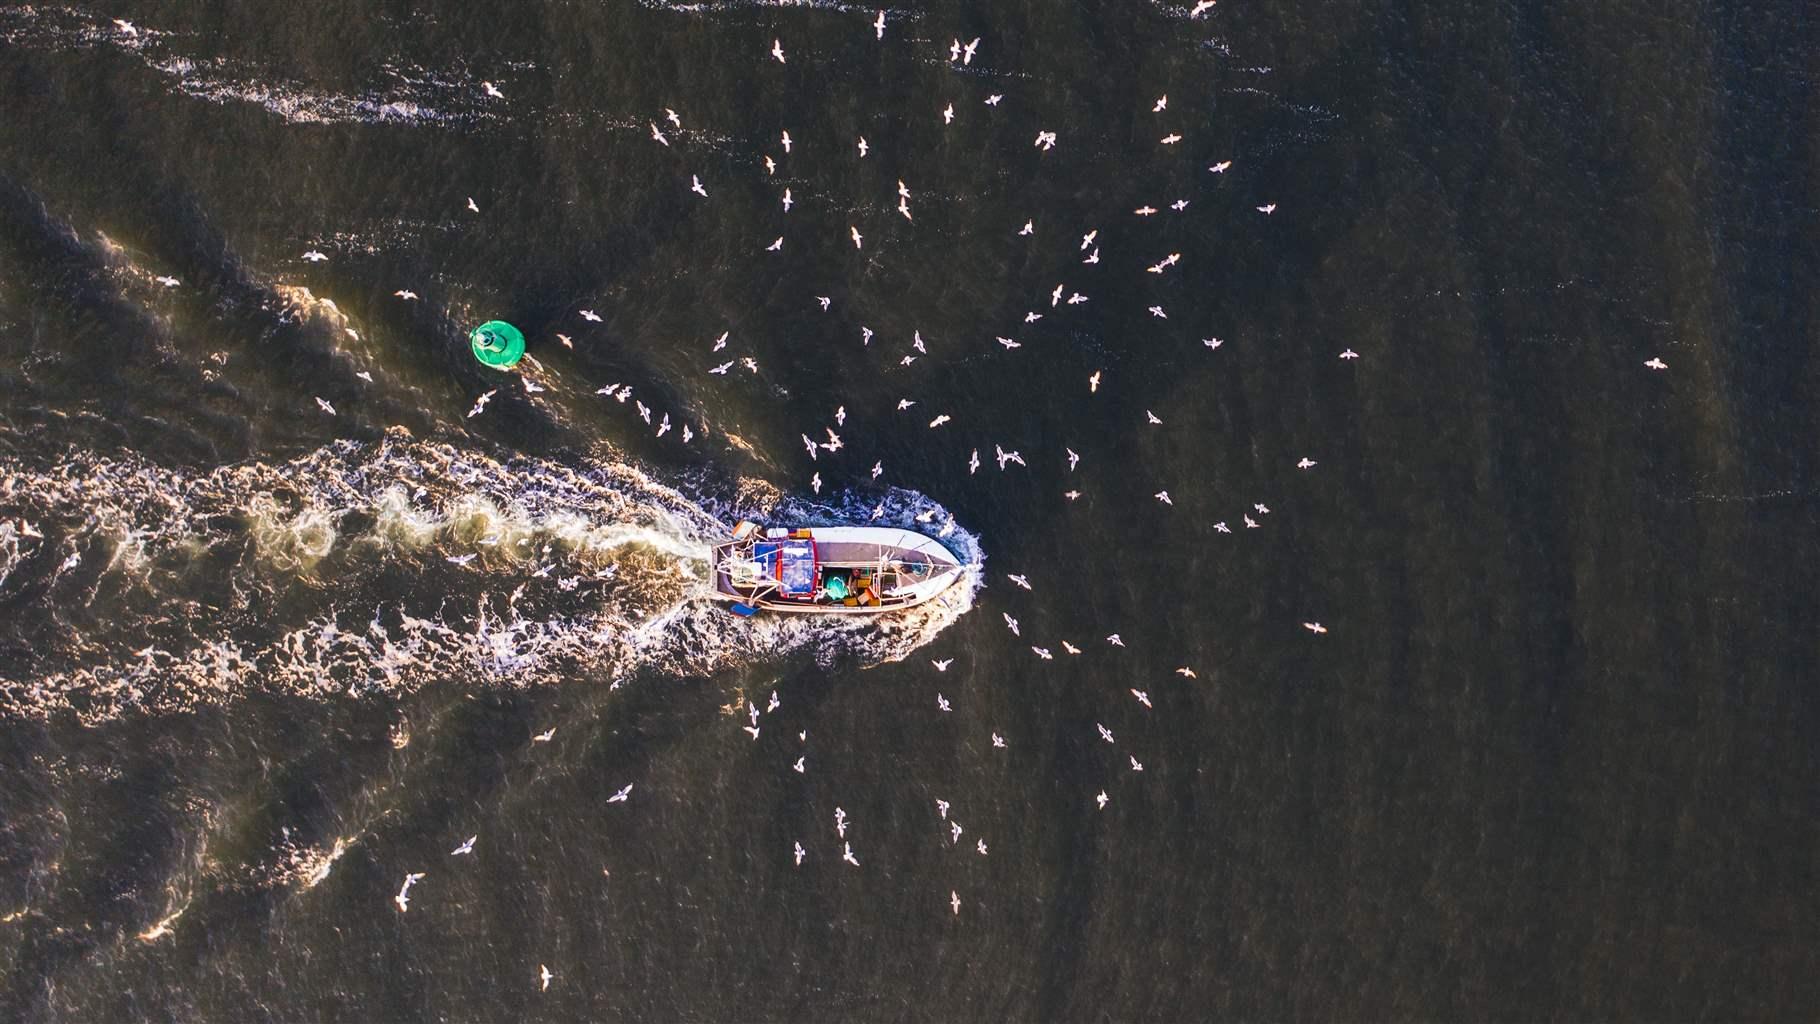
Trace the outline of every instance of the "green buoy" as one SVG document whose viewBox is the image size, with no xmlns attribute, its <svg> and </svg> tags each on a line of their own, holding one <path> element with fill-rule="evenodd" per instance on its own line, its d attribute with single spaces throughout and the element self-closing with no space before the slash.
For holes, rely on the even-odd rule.
<svg viewBox="0 0 1820 1024">
<path fill-rule="evenodd" d="M 517 328 L 506 322 L 494 320 L 482 324 L 473 330 L 470 337 L 472 353 L 481 363 L 499 369 L 510 369 L 518 363 L 525 351 L 525 338 Z"/>
</svg>

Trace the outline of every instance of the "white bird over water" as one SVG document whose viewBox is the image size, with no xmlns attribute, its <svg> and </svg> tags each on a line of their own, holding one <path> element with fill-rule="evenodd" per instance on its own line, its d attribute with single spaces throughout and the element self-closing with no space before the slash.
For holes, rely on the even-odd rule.
<svg viewBox="0 0 1820 1024">
<path fill-rule="evenodd" d="M 1102 371 L 1096 371 L 1089 377 L 1090 393 L 1096 393 L 1101 381 Z"/>
<path fill-rule="evenodd" d="M 1258 211 L 1267 215 L 1273 213 L 1277 204 L 1271 203 L 1263 206 L 1255 207 Z"/>
<path fill-rule="evenodd" d="M 1071 655 L 1078 655 L 1082 653 L 1082 650 L 1064 639 L 1061 643 L 1065 651 Z"/>
<path fill-rule="evenodd" d="M 1017 574 L 1007 574 L 1007 579 L 1029 592 L 1033 588 L 1025 576 Z"/>
<path fill-rule="evenodd" d="M 775 252 L 781 250 L 784 240 L 782 236 L 778 236 L 772 244 L 766 247 L 766 251 Z"/>
<path fill-rule="evenodd" d="M 130 36 L 137 36 L 138 32 L 137 28 L 132 22 L 121 19 L 112 19 L 113 23 L 118 30 L 123 34 Z"/>
<path fill-rule="evenodd" d="M 950 822 L 951 839 L 951 843 L 957 843 L 961 835 L 964 834 L 964 828 L 956 821 Z"/>
<path fill-rule="evenodd" d="M 1021 636 L 1018 620 L 1012 617 L 1007 613 L 1002 613 L 1002 615 L 1010 631 L 1015 635 Z"/>
<path fill-rule="evenodd" d="M 493 389 L 479 396 L 475 404 L 467 414 L 467 418 L 471 418 L 479 414 L 485 407 L 488 401 L 497 393 L 497 389 Z"/>
<path fill-rule="evenodd" d="M 1317 622 L 1304 622 L 1302 625 L 1311 632 L 1318 634 L 1324 634 L 1328 632 L 1327 628 Z"/>
<path fill-rule="evenodd" d="M 790 153 L 793 143 L 790 133 L 786 130 L 783 130 L 780 137 L 782 145 L 786 154 Z"/>
<path fill-rule="evenodd" d="M 1001 336 L 995 336 L 997 342 L 1002 346 L 1008 350 L 1015 349 L 1021 347 L 1021 343 L 1009 338 Z"/>
<path fill-rule="evenodd" d="M 863 237 L 856 227 L 850 225 L 850 236 L 857 250 L 862 248 Z"/>
<path fill-rule="evenodd" d="M 1160 143 L 1166 145 L 1172 145 L 1182 140 L 1182 135 L 1176 133 L 1172 133 L 1161 138 Z"/>
<path fill-rule="evenodd" d="M 542 733 L 532 736 L 532 742 L 539 743 L 546 743 L 551 741 L 556 730 L 555 726 Z"/>
<path fill-rule="evenodd" d="M 992 106 L 997 106 L 1003 98 L 1003 94 L 992 94 L 983 102 L 987 105 Z"/>
<path fill-rule="evenodd" d="M 1151 425 L 1160 425 L 1163 421 L 1154 414 L 1154 413 L 1147 409 L 1146 412 L 1147 422 Z"/>
<path fill-rule="evenodd" d="M 1224 343 L 1222 339 L 1215 337 L 1211 337 L 1202 340 L 1202 343 L 1211 350 L 1216 350 Z"/>
<path fill-rule="evenodd" d="M 692 175 L 691 191 L 704 197 L 707 197 L 708 193 L 702 184 L 698 176 Z"/>
<path fill-rule="evenodd" d="M 1163 308 L 1159 305 L 1153 305 L 1148 307 L 1148 311 L 1154 316 L 1158 318 L 1167 319 L 1167 315 Z"/>
<path fill-rule="evenodd" d="M 1359 358 L 1359 354 L 1349 348 L 1340 353 L 1339 358 L 1343 360 L 1355 360 Z M 1660 360 L 1654 360 L 1654 362 L 1660 362 Z M 1648 362 L 1644 365 L 1650 365 Z"/>
<path fill-rule="evenodd" d="M 1151 216 L 1158 212 L 1155 208 L 1147 205 L 1135 209 L 1134 214 L 1141 216 Z"/>
<path fill-rule="evenodd" d="M 680 117 L 674 109 L 664 107 L 666 119 L 675 127 L 680 129 L 682 126 Z"/>
<path fill-rule="evenodd" d="M 851 850 L 850 844 L 843 842 L 843 860 L 853 866 L 858 866 L 861 864 L 854 855 Z"/>
<path fill-rule="evenodd" d="M 981 39 L 977 37 L 963 47 L 962 52 L 962 61 L 963 65 L 969 65 L 979 46 Z"/>
<path fill-rule="evenodd" d="M 796 866 L 800 866 L 802 862 L 806 852 L 799 842 L 793 842 L 793 852 L 794 862 Z"/>
<path fill-rule="evenodd" d="M 315 397 L 316 404 L 324 411 L 331 416 L 336 415 L 336 411 L 331 403 L 320 397 Z"/>
<path fill-rule="evenodd" d="M 414 884 L 425 877 L 424 873 L 409 873 L 405 876 L 402 887 L 395 896 L 394 901 L 400 912 L 408 911 L 409 898 L 408 893 Z"/>
<path fill-rule="evenodd" d="M 822 482 L 818 471 L 812 477 L 811 483 L 813 492 L 818 495 L 822 485 Z"/>
<path fill-rule="evenodd" d="M 1033 234 L 1034 229 L 1033 220 L 1027 220 L 1025 225 L 1018 232 L 1018 236 L 1027 236 Z"/>
<path fill-rule="evenodd" d="M 1065 290 L 1065 284 L 1058 284 L 1052 292 L 1052 308 L 1056 307 L 1059 303 Z"/>
<path fill-rule="evenodd" d="M 1091 265 L 1099 263 L 1099 249 L 1096 247 L 1088 256 L 1082 260 L 1083 264 Z"/>
<path fill-rule="evenodd" d="M 711 350 L 715 352 L 721 351 L 725 346 L 731 331 L 727 331 L 717 338 Z"/>
<path fill-rule="evenodd" d="M 590 309 L 581 309 L 578 314 L 585 320 L 597 323 L 602 322 L 602 318 L 594 311 Z"/>
<path fill-rule="evenodd" d="M 1071 501 L 1078 500 L 1079 497 L 1082 496 L 1082 492 L 1075 490 L 1071 490 L 1063 493 L 1064 497 Z"/>
<path fill-rule="evenodd" d="M 873 25 L 877 39 L 882 41 L 885 28 L 886 14 L 884 10 L 879 10 L 876 15 Z"/>
<path fill-rule="evenodd" d="M 667 138 L 664 134 L 654 122 L 649 123 L 651 135 L 654 140 L 667 147 L 669 146 L 669 142 Z"/>
<path fill-rule="evenodd" d="M 773 47 L 770 51 L 770 55 L 780 63 L 786 63 L 785 54 L 779 39 L 774 39 Z"/>
<path fill-rule="evenodd" d="M 490 82 L 482 82 L 483 91 L 490 97 L 503 99 L 504 95 L 499 89 Z"/>
<path fill-rule="evenodd" d="M 468 210 L 475 213 L 479 213 L 480 209 L 472 197 L 467 197 L 466 205 Z"/>
<path fill-rule="evenodd" d="M 1318 464 L 1316 461 L 1303 457 L 1296 465 L 1298 469 L 1306 470 Z"/>
<path fill-rule="evenodd" d="M 805 761 L 807 756 L 800 756 L 792 765 L 793 770 L 800 774 L 806 773 Z"/>
<path fill-rule="evenodd" d="M 945 124 L 951 124 L 954 117 L 954 111 L 953 104 L 949 103 L 943 110 L 942 115 Z"/>
<path fill-rule="evenodd" d="M 1189 13 L 1189 18 L 1197 18 L 1206 11 L 1212 8 L 1216 4 L 1217 0 L 1197 0 Z"/>
<path fill-rule="evenodd" d="M 946 820 L 951 805 L 948 801 L 938 798 L 935 801 L 939 816 L 944 820 Z"/>
<path fill-rule="evenodd" d="M 1213 529 L 1218 532 L 1225 534 L 1230 534 L 1231 532 L 1230 527 L 1223 521 L 1213 524 Z"/>
<path fill-rule="evenodd" d="M 1666 363 L 1662 361 L 1659 357 L 1654 357 L 1642 364 L 1653 370 L 1664 370 L 1668 368 Z"/>
<path fill-rule="evenodd" d="M 781 202 L 784 210 L 787 214 L 793 204 L 791 189 L 787 188 L 784 191 Z"/>
<path fill-rule="evenodd" d="M 1131 688 L 1130 691 L 1139 702 L 1148 709 L 1152 707 L 1150 700 L 1146 691 Z"/>
<path fill-rule="evenodd" d="M 944 696 L 939 691 L 936 698 L 938 709 L 943 712 L 947 712 L 951 711 L 951 702 Z"/>
<path fill-rule="evenodd" d="M 627 802 L 630 794 L 634 788 L 634 784 L 629 784 L 614 793 L 606 802 Z"/>
<path fill-rule="evenodd" d="M 932 429 L 950 421 L 951 417 L 946 414 L 938 415 L 938 416 L 929 423 L 929 427 Z"/>
<path fill-rule="evenodd" d="M 932 665 L 940 672 L 945 672 L 952 663 L 953 659 L 936 660 L 932 659 Z"/>
<path fill-rule="evenodd" d="M 1053 660 L 1053 655 L 1048 649 L 1038 646 L 1032 645 L 1032 649 L 1042 660 Z"/>
<path fill-rule="evenodd" d="M 302 259 L 309 262 L 318 262 L 325 261 L 329 258 L 319 251 L 314 250 L 310 250 L 303 254 Z"/>
<path fill-rule="evenodd" d="M 179 286 L 181 283 L 179 279 L 171 276 L 159 276 L 155 278 L 156 283 L 168 288 Z"/>
<path fill-rule="evenodd" d="M 970 475 L 974 475 L 981 464 L 978 453 L 978 448 L 972 450 L 968 465 Z"/>
<path fill-rule="evenodd" d="M 831 308 L 831 297 L 822 296 L 818 296 L 817 300 L 821 306 L 822 310 L 826 312 Z"/>
<path fill-rule="evenodd" d="M 871 479 L 877 479 L 882 473 L 882 460 L 874 463 L 875 464 L 871 471 Z"/>
<path fill-rule="evenodd" d="M 1027 311 L 1024 321 L 1026 323 L 1033 323 L 1043 318 L 1043 314 L 1032 311 Z"/>
<path fill-rule="evenodd" d="M 472 853 L 478 838 L 477 834 L 471 836 L 457 847 L 451 851 L 450 855 L 454 856 L 467 855 Z"/>
<path fill-rule="evenodd" d="M 976 849 L 979 854 L 983 856 L 988 855 L 988 848 L 986 842 L 982 839 L 978 839 L 976 842 Z"/>
<path fill-rule="evenodd" d="M 1080 459 L 1079 455 L 1069 448 L 1065 448 L 1070 472 L 1074 471 Z"/>
<path fill-rule="evenodd" d="M 748 732 L 754 741 L 759 737 L 760 731 L 760 727 L 749 726 L 745 727 L 742 727 L 744 731 Z"/>
<path fill-rule="evenodd" d="M 1187 678 L 1197 678 L 1196 674 L 1190 667 L 1184 666 L 1176 669 L 1175 673 L 1183 676 Z"/>
<path fill-rule="evenodd" d="M 1173 502 L 1167 490 L 1156 492 L 1154 496 L 1159 502 L 1172 506 Z"/>
<path fill-rule="evenodd" d="M 544 965 L 540 964 L 539 976 L 541 983 L 540 991 L 547 991 L 550 983 L 554 976 L 552 972 Z"/>
<path fill-rule="evenodd" d="M 950 903 L 951 908 L 954 915 L 958 916 L 961 906 L 961 901 L 957 891 L 951 890 Z"/>
<path fill-rule="evenodd" d="M 1170 204 L 1170 208 L 1178 213 L 1183 210 L 1189 205 L 1189 201 L 1185 198 L 1179 198 Z"/>
<path fill-rule="evenodd" d="M 1144 769 L 1142 763 L 1137 760 L 1134 755 L 1128 755 L 1131 769 L 1136 772 L 1142 772 Z"/>
<path fill-rule="evenodd" d="M 1125 646 L 1120 634 L 1115 633 L 1110 635 L 1106 639 L 1111 645 L 1121 647 Z"/>
<path fill-rule="evenodd" d="M 776 165 L 774 159 L 767 154 L 763 159 L 764 165 L 769 175 L 775 175 Z"/>
<path fill-rule="evenodd" d="M 726 362 L 710 369 L 711 374 L 725 375 L 734 364 L 735 360 L 730 360 Z"/>
<path fill-rule="evenodd" d="M 1109 801 L 1108 796 L 1103 789 L 1096 796 L 1096 802 L 1099 809 L 1103 810 Z"/>
<path fill-rule="evenodd" d="M 857 141 L 857 148 L 860 158 L 865 158 L 869 149 L 869 145 L 864 137 L 860 136 Z"/>
<path fill-rule="evenodd" d="M 1002 736 L 995 732 L 991 734 L 992 744 L 994 748 L 1005 748 L 1006 744 Z"/>
</svg>

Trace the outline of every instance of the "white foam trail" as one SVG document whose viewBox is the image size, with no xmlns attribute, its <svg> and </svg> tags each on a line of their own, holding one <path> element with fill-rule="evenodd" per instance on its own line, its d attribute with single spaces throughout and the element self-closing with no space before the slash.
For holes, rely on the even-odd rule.
<svg viewBox="0 0 1820 1024">
<path fill-rule="evenodd" d="M 182 35 L 139 23 L 126 30 L 113 20 L 70 7 L 32 5 L 0 9 L 0 43 L 47 52 L 75 49 L 112 48 L 137 57 L 150 68 L 173 79 L 179 92 L 213 103 L 243 102 L 256 104 L 291 124 L 371 123 L 426 125 L 465 125 L 502 119 L 501 103 L 485 98 L 478 80 L 461 71 L 439 71 L 393 61 L 382 62 L 378 69 L 391 85 L 356 96 L 319 90 L 242 61 L 218 57 L 195 57 L 177 51 Z"/>
<path fill-rule="evenodd" d="M 920 608 L 876 618 L 796 616 L 735 617 L 709 597 L 709 549 L 738 509 L 762 513 L 777 492 L 752 484 L 728 501 L 695 502 L 623 463 L 582 468 L 526 457 L 503 461 L 414 438 L 396 427 L 376 444 L 340 442 L 283 465 L 248 463 L 195 475 L 128 460 L 68 460 L 47 471 L 0 463 L 0 570 L 18 582 L 47 557 L 21 543 L 23 521 L 62 524 L 39 541 L 82 556 L 50 581 L 46 615 L 56 616 L 76 593 L 86 608 L 105 592 L 109 605 L 28 667 L 0 678 L 0 712 L 41 718 L 65 712 L 91 723 L 132 711 L 181 711 L 255 690 L 324 699 L 409 691 L 439 682 L 515 687 L 594 681 L 616 686 L 640 674 L 701 675 L 807 651 L 825 665 L 846 659 L 868 664 L 905 657 L 970 608 L 979 583 L 977 539 L 957 527 L 944 540 L 976 568 L 972 579 Z M 810 524 L 868 521 L 877 499 L 834 504 L 784 502 L 772 519 Z M 914 516 L 934 509 L 931 533 L 949 520 L 944 510 L 919 494 L 891 491 L 879 523 L 918 529 Z M 150 606 L 156 616 L 125 612 Z"/>
</svg>

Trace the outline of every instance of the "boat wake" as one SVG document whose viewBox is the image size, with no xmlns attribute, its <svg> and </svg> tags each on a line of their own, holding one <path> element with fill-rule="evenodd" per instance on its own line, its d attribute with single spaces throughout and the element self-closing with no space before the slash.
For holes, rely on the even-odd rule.
<svg viewBox="0 0 1820 1024">
<path fill-rule="evenodd" d="M 795 656 L 868 665 L 909 655 L 969 609 L 980 582 L 978 543 L 930 499 L 906 490 L 829 504 L 787 501 L 763 485 L 743 485 L 735 497 L 689 496 L 619 462 L 575 466 L 526 456 L 502 459 L 416 438 L 396 427 L 374 443 L 342 441 L 277 466 L 253 461 L 201 473 L 172 470 L 129 458 L 73 458 L 48 468 L 0 458 L 0 606 L 12 611 L 0 625 L 8 668 L 0 678 L 0 714 L 40 719 L 68 715 L 88 724 L 134 712 L 179 712 L 253 692 L 322 699 L 408 693 L 429 685 L 524 687 L 569 683 L 620 684 L 641 676 L 689 677 Z M 710 545 L 740 515 L 817 523 L 862 522 L 876 514 L 878 523 L 936 532 L 974 568 L 969 580 L 926 606 L 873 619 L 766 616 L 740 620 L 708 597 Z"/>
</svg>

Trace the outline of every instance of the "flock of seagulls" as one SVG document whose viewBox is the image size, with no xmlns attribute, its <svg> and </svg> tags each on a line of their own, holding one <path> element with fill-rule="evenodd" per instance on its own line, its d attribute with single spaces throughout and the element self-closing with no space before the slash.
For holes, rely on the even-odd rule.
<svg viewBox="0 0 1820 1024">
<path fill-rule="evenodd" d="M 811 462 L 842 449 L 843 441 L 831 426 L 817 425 L 828 440 L 820 442 L 805 432 L 800 436 Z M 840 861 L 852 867 L 862 866 L 846 834 L 854 823 L 839 806 L 834 811 L 835 838 L 840 842 Z M 981 54 L 980 37 L 963 43 L 957 35 L 948 46 L 948 61 L 969 68 Z M 1080 235 L 1081 264 L 1099 266 L 1102 228 L 1090 227 Z M 1049 293 L 1051 311 L 1090 302 L 1089 296 L 1058 283 Z M 949 846 L 958 845 L 965 831 L 951 816 L 953 805 L 945 799 L 935 800 L 938 819 L 948 825 Z M 409 910 L 411 889 L 426 877 L 426 872 L 407 872 L 393 900 L 401 914 Z M 1010 465 L 1027 466 L 1022 454 L 994 443 L 994 460 L 1002 473 Z M 723 376 L 740 363 L 756 375 L 758 363 L 746 355 L 717 364 L 707 372 Z M 896 213 L 913 222 L 910 188 L 898 180 Z M 1159 276 L 1177 266 L 1183 254 L 1173 251 L 1146 269 Z M 761 710 L 749 703 L 749 723 L 741 727 L 755 742 L 761 734 Z M 1261 528 L 1256 518 L 1270 513 L 1261 502 L 1239 517 L 1246 529 Z M 625 404 L 633 388 L 614 383 L 596 392 Z M 650 138 L 665 148 L 675 147 L 655 118 L 649 121 Z M 499 389 L 493 388 L 478 396 L 467 417 L 480 416 Z M 1155 707 L 1149 690 L 1129 686 L 1129 694 L 1147 711 Z M 450 851 L 450 856 L 472 856 L 479 838 L 476 833 Z M 919 331 L 914 333 L 914 355 L 903 356 L 904 367 L 929 351 Z M 1056 131 L 1038 132 L 1034 145 L 1046 151 L 1059 143 Z M 1004 574 L 1021 591 L 1034 593 L 1036 586 L 1026 574 Z M 699 174 L 690 174 L 689 191 L 704 200 L 711 197 Z M 793 865 L 800 867 L 810 853 L 799 839 L 789 849 Z M 774 38 L 767 54 L 780 65 L 788 62 L 781 38 Z M 605 799 L 607 803 L 629 803 L 635 786 L 627 784 Z M 881 9 L 871 22 L 876 39 L 883 42 L 888 19 Z M 1089 396 L 1101 394 L 1104 370 L 1096 370 L 1087 378 Z M 952 714 L 955 702 L 939 691 L 934 698 L 938 714 Z M 777 134 L 783 155 L 791 157 L 796 143 L 787 129 Z M 1116 735 L 1103 723 L 1095 722 L 1096 734 L 1106 745 L 1117 745 Z M 548 989 L 555 975 L 546 965 L 538 964 L 539 991 Z M 1000 611 L 1009 633 L 1022 637 L 1020 621 L 1008 611 Z M 856 223 L 847 228 L 854 250 L 863 252 L 865 239 Z M 1160 137 L 1160 145 L 1177 146 L 1186 140 L 1182 132 L 1173 129 Z M 1070 447 L 1063 446 L 1068 471 L 1073 474 L 1083 457 Z M 1022 349 L 1023 343 L 1011 337 L 993 336 L 1006 353 Z M 778 198 L 784 215 L 798 202 L 787 186 Z M 789 764 L 794 773 L 807 774 L 809 755 L 801 753 Z M 663 121 L 675 131 L 683 126 L 675 109 L 664 108 Z M 939 110 L 943 124 L 952 124 L 958 115 L 951 100 Z M 861 135 L 854 144 L 858 159 L 865 159 L 874 147 Z M 1051 647 L 1030 643 L 1030 650 L 1045 662 L 1055 658 Z M 1214 6 L 1215 0 L 1198 0 L 1189 15 L 1197 19 Z M 600 324 L 604 317 L 585 307 L 576 313 L 584 323 Z M 1023 238 L 1037 235 L 1035 218 L 1027 218 L 1016 234 Z M 1103 787 L 1091 798 L 1097 810 L 1104 811 L 1111 799 Z M 1206 168 L 1212 174 L 1226 174 L 1234 162 L 1224 158 Z M 1300 623 L 1312 635 L 1325 635 L 1329 629 L 1316 620 Z M 964 904 L 956 889 L 947 898 L 952 914 L 958 916 Z M 929 430 L 954 422 L 952 414 L 941 413 L 928 422 Z M 1069 656 L 1080 656 L 1084 650 L 1066 639 L 1056 643 Z M 1170 105 L 1166 93 L 1155 100 L 1150 111 L 1165 115 Z M 325 262 L 329 256 L 312 248 L 301 256 L 308 263 Z M 481 83 L 487 97 L 503 100 L 504 92 L 491 82 Z M 767 175 L 776 175 L 777 159 L 767 152 L 761 159 Z M 990 732 L 992 750 L 1005 750 L 1008 743 L 998 731 Z M 979 449 L 973 448 L 967 464 L 970 475 L 981 467 Z M 931 659 L 937 673 L 947 673 L 955 658 Z M 1147 307 L 1151 317 L 1166 321 L 1169 315 L 1160 303 Z M 1162 212 L 1147 203 L 1132 212 L 1146 219 Z M 1279 206 L 1274 200 L 1254 207 L 1261 215 L 1272 216 Z M 660 438 L 674 426 L 667 411 L 655 431 Z M 1124 754 L 1133 774 L 1146 770 L 1134 753 Z M 711 352 L 720 353 L 728 344 L 730 330 L 713 341 Z M 1153 494 L 1160 505 L 1176 505 L 1167 488 Z M 550 743 L 556 730 L 552 728 L 530 738 L 533 743 Z M 641 420 L 650 425 L 654 410 L 637 400 Z M 403 301 L 418 300 L 417 292 L 402 288 L 392 294 Z M 1110 648 L 1126 647 L 1119 632 L 1104 638 Z M 1200 677 L 1186 664 L 1174 672 L 1188 681 Z M 763 249 L 776 254 L 786 240 L 781 234 Z M 1305 455 L 1294 466 L 1307 471 L 1319 464 Z M 1165 421 L 1146 408 L 1146 424 L 1160 427 Z M 1654 372 L 1668 369 L 1658 357 L 1643 363 Z M 546 389 L 526 377 L 523 384 L 529 395 Z M 317 396 L 316 403 L 327 415 L 336 415 L 332 404 Z M 884 472 L 882 459 L 871 466 L 870 477 L 876 481 Z M 1225 343 L 1216 336 L 1201 342 L 1211 352 Z M 818 494 L 823 482 L 818 470 L 810 478 L 811 489 Z M 983 103 L 996 109 L 1005 97 L 991 93 Z M 987 840 L 976 836 L 977 855 L 988 856 Z M 1167 205 L 1178 213 L 1190 202 L 1185 196 Z M 832 307 L 830 296 L 815 296 L 824 313 Z M 1211 524 L 1215 533 L 1232 533 L 1224 520 Z M 1338 358 L 1350 362 L 1361 357 L 1349 347 Z M 775 712 L 780 703 L 775 692 L 763 713 Z M 875 332 L 862 326 L 862 344 L 869 345 Z M 1025 325 L 1044 319 L 1033 310 L 1024 316 Z M 565 347 L 574 348 L 573 338 L 561 333 L 557 337 Z M 896 407 L 908 411 L 918 400 L 905 398 Z M 835 412 L 836 425 L 845 425 L 845 406 Z M 468 196 L 466 210 L 479 214 L 478 202 Z M 177 278 L 157 278 L 165 287 L 177 287 Z M 123 33 L 135 32 L 129 22 L 115 22 Z M 449 557 L 451 562 L 464 565 L 471 555 Z M 694 435 L 690 425 L 682 425 L 684 442 Z M 1063 494 L 1070 501 L 1083 496 L 1078 489 Z M 797 735 L 806 744 L 806 731 Z"/>
</svg>

